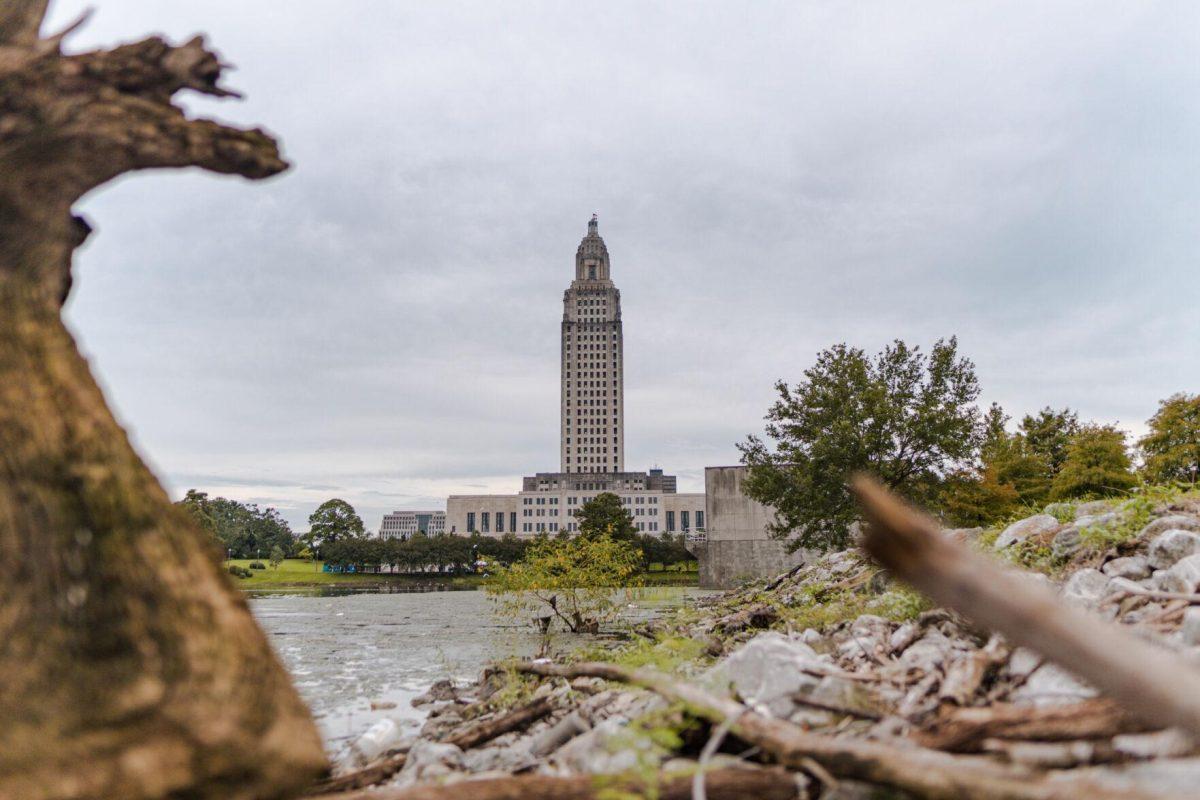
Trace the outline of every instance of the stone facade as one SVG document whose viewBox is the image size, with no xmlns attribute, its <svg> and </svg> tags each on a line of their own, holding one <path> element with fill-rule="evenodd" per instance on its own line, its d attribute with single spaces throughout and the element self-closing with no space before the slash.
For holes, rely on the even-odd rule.
<svg viewBox="0 0 1200 800">
<path fill-rule="evenodd" d="M 560 472 L 565 473 L 621 473 L 624 468 L 623 337 L 619 292 L 610 278 L 609 256 L 605 243 L 599 235 L 597 218 L 593 214 L 587 233 L 577 249 L 574 281 L 564 293 L 561 341 Z"/>
<path fill-rule="evenodd" d="M 773 509 L 748 497 L 741 487 L 749 471 L 746 466 L 706 467 L 705 474 L 705 490 L 707 517 L 707 528 L 703 537 L 689 539 L 688 548 L 698 557 L 700 585 L 704 588 L 729 588 L 750 580 L 775 576 L 806 560 L 808 554 L 803 551 L 788 553 L 785 543 L 769 537 L 768 528 L 774 518 Z"/>
<path fill-rule="evenodd" d="M 423 533 L 429 535 L 439 535 L 445 532 L 446 518 L 446 512 L 441 510 L 423 511 L 395 511 L 384 515 L 379 532 L 379 537 L 385 539 L 397 538 L 406 539 L 417 533 Z"/>
<path fill-rule="evenodd" d="M 513 533 L 522 538 L 579 530 L 573 516 L 578 508 L 602 492 L 611 492 L 621 498 L 639 532 L 660 535 L 667 533 L 693 533 L 704 528 L 706 516 L 705 495 L 701 493 L 676 493 L 676 477 L 663 474 L 660 469 L 642 473 L 541 473 L 523 478 L 522 491 L 514 495 L 451 495 L 447 502 L 447 532 L 462 534 L 474 532 L 492 535 Z M 496 528 L 497 514 L 506 515 L 502 531 Z"/>
</svg>

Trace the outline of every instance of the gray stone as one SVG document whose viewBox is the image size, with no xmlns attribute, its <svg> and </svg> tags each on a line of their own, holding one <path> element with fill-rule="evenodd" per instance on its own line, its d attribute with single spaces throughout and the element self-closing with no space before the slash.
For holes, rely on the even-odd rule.
<svg viewBox="0 0 1200 800">
<path fill-rule="evenodd" d="M 1096 690 L 1085 684 L 1070 673 L 1052 663 L 1046 663 L 1034 671 L 1023 684 L 1010 695 L 1010 701 L 1017 705 L 1050 706 L 1069 704 L 1097 696 Z"/>
<path fill-rule="evenodd" d="M 1139 555 L 1114 559 L 1104 564 L 1101 569 L 1107 575 L 1114 578 L 1123 578 L 1136 581 L 1149 577 L 1151 570 L 1148 559 Z"/>
<path fill-rule="evenodd" d="M 947 661 L 948 657 L 955 648 L 955 642 L 947 637 L 935 628 L 905 649 L 897 661 L 908 667 L 916 667 L 928 674 L 940 670 L 943 663 Z"/>
<path fill-rule="evenodd" d="M 1163 591 L 1184 593 L 1188 594 L 1195 593 L 1200 586 L 1200 553 L 1183 557 L 1168 569 L 1156 573 L 1155 577 L 1158 588 Z"/>
<path fill-rule="evenodd" d="M 576 737 L 559 749 L 553 756 L 554 762 L 572 772 L 592 774 L 613 774 L 622 773 L 660 762 L 666 755 L 646 736 L 624 736 L 627 720 L 619 717 L 610 717 L 585 733 Z"/>
<path fill-rule="evenodd" d="M 1200 607 L 1193 606 L 1187 609 L 1184 614 L 1183 622 L 1181 628 L 1181 637 L 1185 645 L 1190 646 L 1195 646 L 1200 645 Z"/>
<path fill-rule="evenodd" d="M 1192 515 L 1184 515 L 1176 514 L 1155 519 L 1150 522 L 1139 532 L 1138 537 L 1142 539 L 1148 539 L 1169 530 L 1182 530 L 1200 533 L 1200 518 Z"/>
<path fill-rule="evenodd" d="M 1077 571 L 1071 576 L 1063 587 L 1061 594 L 1064 599 L 1073 604 L 1084 608 L 1093 609 L 1099 606 L 1100 602 L 1110 593 L 1109 587 L 1111 579 L 1098 570 L 1090 568 Z"/>
<path fill-rule="evenodd" d="M 532 738 L 526 737 L 506 746 L 493 746 L 468 750 L 463 754 L 462 765 L 468 771 L 474 773 L 493 771 L 512 772 L 520 768 L 536 763 L 537 759 L 531 753 Z"/>
<path fill-rule="evenodd" d="M 971 528 L 951 528 L 943 530 L 943 534 L 947 537 L 963 543 L 971 543 L 976 541 L 985 530 L 983 527 L 975 527 Z"/>
<path fill-rule="evenodd" d="M 1052 555 L 1060 559 L 1067 559 L 1076 554 L 1082 548 L 1082 539 L 1079 527 L 1073 525 L 1058 532 L 1054 537 L 1051 544 Z"/>
<path fill-rule="evenodd" d="M 1078 504 L 1075 508 L 1075 520 L 1078 522 L 1084 518 L 1109 512 L 1112 507 L 1112 501 L 1097 500 Z"/>
<path fill-rule="evenodd" d="M 402 728 L 396 719 L 384 718 L 374 723 L 348 746 L 344 754 L 337 759 L 341 763 L 357 768 L 365 766 L 390 750 L 399 747 L 404 737 Z"/>
<path fill-rule="evenodd" d="M 1113 527 L 1119 523 L 1124 516 L 1118 512 L 1112 511 L 1100 514 L 1096 514 L 1080 517 L 1075 520 L 1073 526 L 1081 530 L 1092 528 L 1104 529 Z"/>
<path fill-rule="evenodd" d="M 411 746 L 404 766 L 393 785 L 401 787 L 445 777 L 454 773 L 463 767 L 463 752 L 457 745 L 419 740 Z"/>
<path fill-rule="evenodd" d="M 1007 527 L 999 536 L 994 544 L 994 548 L 999 550 L 1032 536 L 1050 533 L 1062 526 L 1055 517 L 1047 514 L 1040 514 L 1019 521 Z"/>
<path fill-rule="evenodd" d="M 1166 569 L 1184 557 L 1200 551 L 1200 534 L 1182 529 L 1170 529 L 1158 534 L 1150 544 L 1148 551 L 1148 561 L 1151 566 L 1157 569 Z"/>
<path fill-rule="evenodd" d="M 763 707 L 770 713 L 781 718 L 790 715 L 793 705 L 789 697 L 795 693 L 812 691 L 819 682 L 819 677 L 804 671 L 807 666 L 828 669 L 828 664 L 808 645 L 775 632 L 767 632 L 755 637 L 710 670 L 708 678 L 732 686 L 736 693 L 749 704 Z"/>
</svg>

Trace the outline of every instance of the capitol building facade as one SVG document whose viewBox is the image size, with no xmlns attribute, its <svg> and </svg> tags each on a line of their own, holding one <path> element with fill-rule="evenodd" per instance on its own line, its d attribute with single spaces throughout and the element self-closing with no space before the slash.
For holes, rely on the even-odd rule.
<svg viewBox="0 0 1200 800">
<path fill-rule="evenodd" d="M 495 535 L 515 534 L 520 537 L 578 531 L 574 517 L 577 509 L 603 491 L 618 495 L 640 532 L 657 535 L 702 532 L 705 528 L 705 493 L 677 493 L 676 478 L 656 469 L 643 472 L 626 472 L 624 453 L 625 407 L 624 403 L 623 334 L 619 291 L 611 279 L 609 255 L 594 215 L 576 253 L 574 278 L 564 293 L 561 337 L 560 426 L 560 470 L 523 477 L 521 491 L 508 495 L 453 495 L 448 498 L 444 530 L 448 533 Z"/>
</svg>

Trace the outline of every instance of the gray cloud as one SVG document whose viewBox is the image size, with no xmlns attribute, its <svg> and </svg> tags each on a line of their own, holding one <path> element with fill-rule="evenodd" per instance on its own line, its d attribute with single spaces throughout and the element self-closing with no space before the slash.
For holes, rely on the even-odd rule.
<svg viewBox="0 0 1200 800">
<path fill-rule="evenodd" d="M 629 463 L 678 472 L 684 488 L 700 488 L 703 465 L 736 461 L 735 442 L 759 428 L 776 378 L 796 379 L 819 349 L 842 340 L 873 350 L 895 336 L 924 343 L 954 333 L 977 364 L 986 395 L 1018 413 L 1049 403 L 1138 430 L 1162 396 L 1197 387 L 1199 113 L 1195 63 L 1200 13 L 1194 4 L 989 3 L 727 4 L 613 3 L 594 8 L 538 3 L 332 3 L 112 0 L 74 42 L 77 48 L 159 31 L 181 38 L 201 29 L 239 69 L 231 82 L 249 94 L 244 104 L 188 100 L 195 110 L 279 132 L 296 169 L 259 186 L 197 173 L 135 176 L 94 194 L 81 208 L 100 229 L 78 258 L 69 318 L 120 416 L 172 492 L 198 488 L 278 506 L 297 528 L 332 491 L 357 504 L 371 528 L 390 507 L 438 505 L 448 492 L 511 491 L 522 473 L 557 468 L 557 341 L 561 299 L 587 215 L 598 210 L 625 308 Z M 85 4 L 58 0 L 53 17 L 65 22 Z"/>
</svg>

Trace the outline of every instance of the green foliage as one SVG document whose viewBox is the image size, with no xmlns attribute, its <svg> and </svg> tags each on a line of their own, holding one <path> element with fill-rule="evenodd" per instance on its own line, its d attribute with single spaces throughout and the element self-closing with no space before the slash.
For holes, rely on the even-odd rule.
<svg viewBox="0 0 1200 800">
<path fill-rule="evenodd" d="M 606 534 L 618 541 L 634 542 L 637 538 L 637 530 L 632 515 L 622 504 L 620 497 L 610 492 L 601 492 L 574 512 L 581 536 L 597 536 Z"/>
<path fill-rule="evenodd" d="M 1068 450 L 1074 437 L 1082 430 L 1075 412 L 1068 408 L 1056 412 L 1049 407 L 1045 407 L 1035 415 L 1025 415 L 1020 425 L 1020 432 L 1032 452 L 1041 458 L 1047 466 L 1051 477 L 1056 476 L 1061 469 L 1067 457 Z"/>
<path fill-rule="evenodd" d="M 777 537 L 791 537 L 790 546 L 835 549 L 847 545 L 849 527 L 858 514 L 845 486 L 848 475 L 862 469 L 877 475 L 890 488 L 915 500 L 929 502 L 944 474 L 969 463 L 983 437 L 975 402 L 980 392 L 972 361 L 958 355 L 956 339 L 936 341 L 928 356 L 898 340 L 871 359 L 861 350 L 839 344 L 819 354 L 815 365 L 804 372 L 805 380 L 792 387 L 781 381 L 775 385 L 780 397 L 767 413 L 766 435 L 774 447 L 753 436 L 739 446 L 745 464 L 752 467 L 744 488 L 752 498 L 775 507 L 778 517 L 771 530 Z"/>
<path fill-rule="evenodd" d="M 309 517 L 310 531 L 302 538 L 306 545 L 313 549 L 345 539 L 351 539 L 364 536 L 364 523 L 349 503 L 336 497 L 321 504 Z"/>
<path fill-rule="evenodd" d="M 517 618 L 529 612 L 549 621 L 548 626 L 557 621 L 572 632 L 590 631 L 615 617 L 631 589 L 639 583 L 637 576 L 641 561 L 640 551 L 633 544 L 615 540 L 606 534 L 565 539 L 543 539 L 534 541 L 521 561 L 499 569 L 485 584 L 486 590 L 495 598 L 502 613 Z"/>
<path fill-rule="evenodd" d="M 255 558 L 277 546 L 287 555 L 295 548 L 296 540 L 288 524 L 274 508 L 260 509 L 256 504 L 246 504 L 220 497 L 210 498 L 207 494 L 193 489 L 188 491 L 185 497 L 176 504 L 192 517 L 201 527 L 214 535 L 225 556 L 236 558 Z"/>
<path fill-rule="evenodd" d="M 1178 481 L 1194 484 L 1200 481 L 1200 394 L 1194 395 L 1179 393 L 1161 401 L 1158 411 L 1148 422 L 1149 433 L 1137 443 L 1144 457 L 1144 472 L 1148 480 L 1157 482 Z"/>
<path fill-rule="evenodd" d="M 1101 526 L 1086 526 L 1080 530 L 1082 544 L 1096 551 L 1104 551 L 1111 547 L 1134 540 L 1143 528 L 1151 521 L 1157 509 L 1175 502 L 1181 497 L 1182 493 L 1178 487 L 1171 485 L 1155 485 L 1141 484 L 1133 490 L 1129 498 L 1115 507 L 1118 517 L 1117 522 Z"/>
<path fill-rule="evenodd" d="M 1060 523 L 1065 524 L 1074 520 L 1075 516 L 1075 504 L 1070 502 L 1056 502 L 1046 506 L 1042 513 L 1048 514 L 1052 516 Z"/>
<path fill-rule="evenodd" d="M 271 549 L 269 558 L 272 568 L 277 570 L 279 566 L 283 561 L 285 557 L 285 554 L 281 548 L 277 545 Z"/>
<path fill-rule="evenodd" d="M 941 489 L 940 505 L 943 517 L 952 525 L 967 527 L 987 526 L 1011 513 L 1020 503 L 1019 494 L 1014 487 L 999 480 L 995 465 L 985 465 L 982 469 L 974 471 L 959 471 L 948 476 Z"/>
<path fill-rule="evenodd" d="M 664 673 L 674 673 L 686 665 L 693 665 L 703 657 L 705 644 L 697 639 L 667 634 L 660 634 L 653 639 L 640 638 L 615 653 L 608 653 L 603 659 L 620 665 L 632 668 L 648 667 Z"/>
<path fill-rule="evenodd" d="M 227 571 L 233 576 L 237 578 L 241 578 L 243 579 L 250 578 L 254 575 L 249 569 L 236 565 L 231 564 L 227 567 Z"/>
<path fill-rule="evenodd" d="M 248 566 L 249 569 L 254 570 L 265 570 L 267 566 L 260 561 L 252 561 Z"/>
<path fill-rule="evenodd" d="M 809 584 L 793 596 L 789 604 L 778 606 L 782 617 L 792 629 L 812 628 L 820 630 L 841 622 L 853 620 L 864 614 L 874 614 L 896 622 L 910 621 L 933 605 L 921 594 L 904 586 L 895 586 L 880 594 L 874 595 L 861 589 L 842 588 L 818 582 Z M 770 596 L 763 596 L 763 601 L 774 602 Z"/>
<path fill-rule="evenodd" d="M 1137 483 L 1125 442 L 1125 433 L 1110 426 L 1089 425 L 1081 429 L 1071 440 L 1060 470 L 1052 482 L 1051 494 L 1056 500 L 1094 496 L 1104 497 L 1129 492 Z"/>
</svg>

